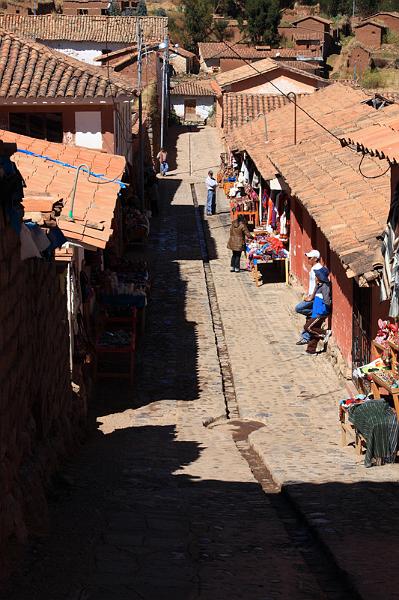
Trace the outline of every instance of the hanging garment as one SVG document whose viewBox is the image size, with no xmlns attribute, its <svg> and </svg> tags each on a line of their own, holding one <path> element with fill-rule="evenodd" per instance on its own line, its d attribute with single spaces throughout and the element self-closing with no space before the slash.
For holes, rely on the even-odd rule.
<svg viewBox="0 0 399 600">
<path fill-rule="evenodd" d="M 260 182 L 259 177 L 256 172 L 254 172 L 252 180 L 252 187 L 255 188 L 259 188 L 259 186 Z"/>
<path fill-rule="evenodd" d="M 286 236 L 287 234 L 287 220 L 285 212 L 284 211 L 280 218 L 280 235 L 282 235 Z"/>
<path fill-rule="evenodd" d="M 399 191 L 398 186 L 395 191 L 393 197 L 387 221 L 387 225 L 383 234 L 382 239 L 381 251 L 383 258 L 383 265 L 382 284 L 380 287 L 380 297 L 382 302 L 392 297 L 392 289 L 394 285 L 394 276 L 396 276 L 397 268 L 395 270 L 395 274 L 393 274 L 394 258 L 398 244 L 396 236 L 396 231 L 399 219 Z M 392 310 L 396 310 L 394 306 Z"/>
</svg>

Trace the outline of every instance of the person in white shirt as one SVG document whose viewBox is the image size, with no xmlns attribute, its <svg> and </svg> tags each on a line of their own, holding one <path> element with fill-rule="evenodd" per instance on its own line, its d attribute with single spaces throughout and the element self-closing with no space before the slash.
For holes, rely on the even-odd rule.
<svg viewBox="0 0 399 600">
<path fill-rule="evenodd" d="M 206 214 L 209 216 L 215 213 L 216 209 L 216 194 L 217 182 L 213 176 L 213 172 L 210 170 L 206 179 L 205 182 L 207 193 Z"/>
<path fill-rule="evenodd" d="M 313 295 L 316 285 L 316 280 L 315 271 L 321 269 L 323 265 L 320 262 L 320 251 L 313 249 L 305 253 L 309 264 L 311 267 L 309 273 L 309 283 L 308 292 L 304 299 L 295 306 L 295 310 L 298 314 L 302 314 L 307 318 L 311 317 L 313 305 Z M 308 331 L 302 330 L 300 339 L 295 343 L 298 345 L 303 345 L 308 343 L 310 339 Z"/>
</svg>

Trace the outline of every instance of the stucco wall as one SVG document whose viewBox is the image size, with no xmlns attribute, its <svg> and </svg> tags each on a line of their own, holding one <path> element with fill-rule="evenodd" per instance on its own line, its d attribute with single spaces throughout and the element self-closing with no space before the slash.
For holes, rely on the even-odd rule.
<svg viewBox="0 0 399 600">
<path fill-rule="evenodd" d="M 99 66 L 98 62 L 94 60 L 97 57 L 102 54 L 102 50 L 108 48 L 109 51 L 117 50 L 126 46 L 126 44 L 120 43 L 111 43 L 85 42 L 87 41 L 81 42 L 62 40 L 37 40 L 40 42 L 49 47 L 59 51 L 74 58 L 93 65 Z"/>
<path fill-rule="evenodd" d="M 198 118 L 202 120 L 207 118 L 213 109 L 215 103 L 213 95 L 209 97 L 203 96 L 198 96 L 196 99 L 197 104 L 196 107 L 196 114 Z M 171 107 L 175 112 L 178 117 L 184 118 L 184 100 L 190 98 L 182 96 L 177 96 L 171 95 Z"/>
</svg>

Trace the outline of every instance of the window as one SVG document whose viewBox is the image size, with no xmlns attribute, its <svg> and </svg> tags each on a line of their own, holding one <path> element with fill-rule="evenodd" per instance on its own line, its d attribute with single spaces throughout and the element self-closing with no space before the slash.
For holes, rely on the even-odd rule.
<svg viewBox="0 0 399 600">
<path fill-rule="evenodd" d="M 103 15 L 107 16 L 109 13 L 108 9 L 101 9 L 101 15 Z"/>
<path fill-rule="evenodd" d="M 78 9 L 78 14 L 81 15 L 88 15 L 88 9 Z"/>
<path fill-rule="evenodd" d="M 63 132 L 62 113 L 25 113 L 19 112 L 9 114 L 9 130 L 16 133 L 25 135 L 40 139 L 61 143 L 63 139 Z"/>
</svg>

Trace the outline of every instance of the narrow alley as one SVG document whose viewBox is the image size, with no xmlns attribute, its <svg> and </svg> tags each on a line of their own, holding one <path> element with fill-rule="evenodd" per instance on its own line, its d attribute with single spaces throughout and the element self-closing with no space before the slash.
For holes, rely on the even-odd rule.
<svg viewBox="0 0 399 600">
<path fill-rule="evenodd" d="M 390 561 L 398 551 L 394 532 L 389 539 L 384 505 L 391 513 L 391 522 L 398 520 L 395 495 L 398 465 L 366 470 L 352 448 L 340 448 L 336 402 L 347 394 L 344 382 L 338 378 L 326 356 L 309 357 L 295 343 L 299 325 L 292 313 L 298 294 L 282 282 L 256 288 L 248 273 L 230 274 L 226 244 L 230 219 L 225 199 L 218 196 L 218 215 L 204 217 L 204 179 L 209 168 L 218 169 L 221 144 L 214 128 L 170 130 L 170 175 L 160 181 L 162 200 L 159 218 L 154 220 L 147 253 L 154 282 L 147 314 L 147 330 L 140 349 L 133 392 L 118 382 L 102 384 L 92 414 L 93 427 L 88 439 L 56 478 L 50 489 L 49 531 L 37 532 L 18 571 L 0 594 L 2 600 L 260 600 L 343 600 L 353 598 L 399 597 L 399 593 L 382 568 L 388 553 L 378 554 L 378 536 L 391 551 Z M 372 571 L 366 531 L 373 546 Z M 356 506 L 358 530 L 350 512 Z M 379 534 L 370 539 L 373 527 L 380 527 Z"/>
</svg>

